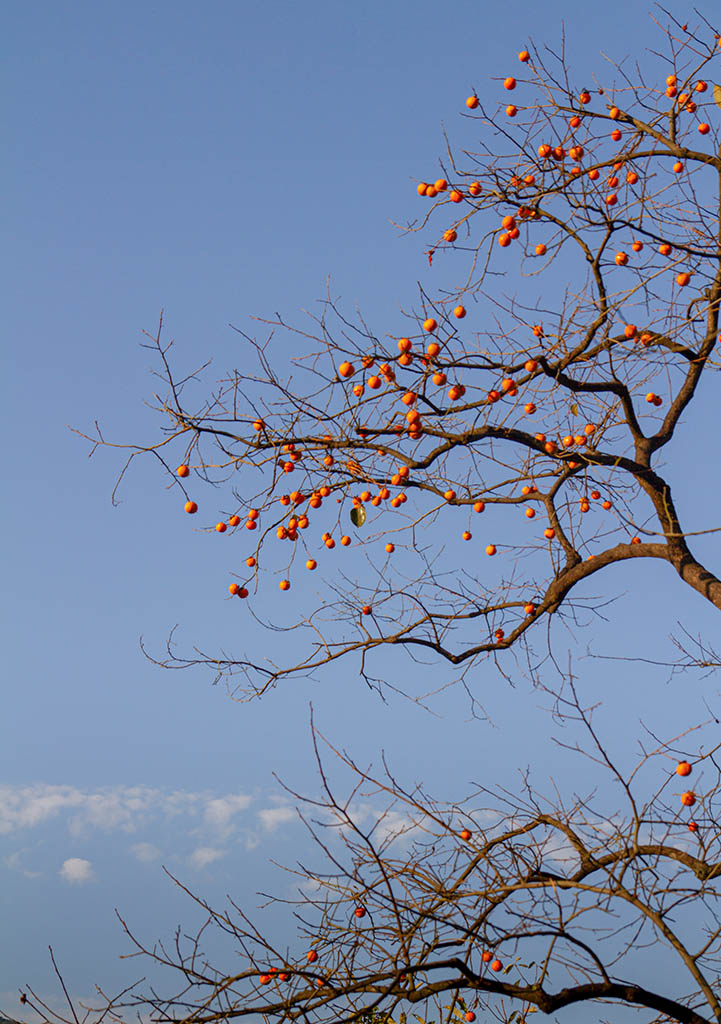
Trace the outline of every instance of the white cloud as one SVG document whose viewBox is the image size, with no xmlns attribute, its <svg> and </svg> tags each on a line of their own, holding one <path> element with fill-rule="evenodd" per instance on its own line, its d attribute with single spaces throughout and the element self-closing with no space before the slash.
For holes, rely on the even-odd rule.
<svg viewBox="0 0 721 1024">
<path fill-rule="evenodd" d="M 251 804 L 252 797 L 241 794 L 229 794 L 215 798 L 211 794 L 188 791 L 169 791 L 143 786 L 119 786 L 88 790 L 62 785 L 37 784 L 24 786 L 0 785 L 0 834 L 8 834 L 39 827 L 58 818 L 64 819 L 68 832 L 77 837 L 93 830 L 133 832 L 153 821 L 182 817 L 186 823 L 194 818 L 208 827 L 225 836 L 232 832 L 232 818 Z"/>
<path fill-rule="evenodd" d="M 238 813 L 246 809 L 252 803 L 250 796 L 239 795 L 229 795 L 211 800 L 207 803 L 204 816 L 206 824 L 212 827 L 221 835 L 225 837 L 232 831 L 231 819 Z"/>
<path fill-rule="evenodd" d="M 264 829 L 269 832 L 274 831 L 283 824 L 292 821 L 297 820 L 297 811 L 292 807 L 285 805 L 272 808 L 263 809 L 258 812 L 258 817 Z"/>
<path fill-rule="evenodd" d="M 212 847 L 198 847 L 191 855 L 188 862 L 194 867 L 200 869 L 204 868 L 215 861 L 225 856 L 225 851 Z"/>
<path fill-rule="evenodd" d="M 82 801 L 84 794 L 70 786 L 47 786 L 43 785 L 20 787 L 0 786 L 0 834 L 7 834 L 19 829 L 37 826 L 67 810 L 77 807 Z"/>
<path fill-rule="evenodd" d="M 66 859 L 63 863 L 59 873 L 62 878 L 66 881 L 73 884 L 80 884 L 88 882 L 92 880 L 94 876 L 91 862 L 85 859 L 75 857 Z"/>
<path fill-rule="evenodd" d="M 150 863 L 160 858 L 160 850 L 152 844 L 147 842 L 141 842 L 135 844 L 131 847 L 131 851 L 137 860 L 143 863 Z"/>
</svg>

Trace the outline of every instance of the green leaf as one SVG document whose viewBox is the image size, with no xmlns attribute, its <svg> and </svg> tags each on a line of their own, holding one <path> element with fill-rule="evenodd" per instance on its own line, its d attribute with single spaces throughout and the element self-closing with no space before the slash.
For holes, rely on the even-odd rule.
<svg viewBox="0 0 721 1024">
<path fill-rule="evenodd" d="M 721 108 L 721 85 L 715 84 L 713 92 L 715 103 Z"/>
<path fill-rule="evenodd" d="M 364 506 L 360 505 L 352 508 L 350 512 L 350 518 L 353 525 L 358 528 L 362 527 L 366 520 L 367 514 Z"/>
</svg>

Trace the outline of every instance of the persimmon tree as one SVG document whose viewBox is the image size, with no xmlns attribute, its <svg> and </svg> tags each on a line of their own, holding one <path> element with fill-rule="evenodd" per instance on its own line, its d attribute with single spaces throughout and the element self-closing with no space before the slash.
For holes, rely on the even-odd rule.
<svg viewBox="0 0 721 1024">
<path fill-rule="evenodd" d="M 662 742 L 647 736 L 625 769 L 594 723 L 594 709 L 582 704 L 572 677 L 557 692 L 547 691 L 556 723 L 564 726 L 568 755 L 588 758 L 587 791 L 543 792 L 527 774 L 520 794 L 480 785 L 459 804 L 440 803 L 418 786 L 409 791 L 389 771 L 374 777 L 312 729 L 323 791 L 315 800 L 294 793 L 302 816 L 321 849 L 324 863 L 317 869 L 296 866 L 297 896 L 277 900 L 295 916 L 293 939 L 275 943 L 234 900 L 217 910 L 174 879 L 206 916 L 197 933 L 178 932 L 170 942 L 148 945 L 121 916 L 133 956 L 159 972 L 152 987 L 140 985 L 109 996 L 99 989 L 100 1004 L 86 1010 L 86 1020 L 99 1024 L 105 1019 L 210 1022 L 239 1019 L 404 1024 L 409 1018 L 473 1024 L 474 1019 L 525 1022 L 533 1012 L 576 1021 L 585 1004 L 597 1020 L 618 1020 L 619 1007 L 633 1008 L 643 1020 L 704 1024 L 721 1019 L 721 928 L 718 904 L 721 873 L 721 836 L 717 825 L 721 784 L 716 719 Z M 325 768 L 328 755 L 341 760 L 356 783 L 340 797 Z M 359 815 L 358 797 L 387 803 L 385 812 L 369 820 Z M 24 998 L 47 1022 L 62 1020 L 29 989 Z M 208 949 L 211 937 L 221 937 L 223 953 Z"/>
<path fill-rule="evenodd" d="M 549 619 L 583 603 L 583 587 L 623 561 L 655 558 L 717 608 L 721 608 L 721 580 L 697 558 L 674 499 L 673 475 L 658 466 L 709 371 L 718 369 L 719 305 L 721 294 L 719 112 L 707 79 L 720 60 L 714 39 L 669 34 L 669 54 L 648 82 L 618 67 L 612 87 L 577 89 L 564 65 L 522 52 L 518 75 L 468 98 L 465 137 L 482 137 L 477 151 L 449 152 L 441 179 L 417 185 L 422 213 L 408 228 L 431 238 L 430 255 L 465 259 L 462 284 L 453 294 L 420 294 L 420 306 L 380 334 L 347 319 L 330 296 L 305 327 L 293 327 L 276 315 L 262 340 L 243 334 L 242 369 L 230 372 L 200 405 L 186 403 L 188 376 L 177 377 L 160 327 L 152 339 L 168 389 L 156 401 L 166 423 L 161 438 L 132 448 L 130 458 L 152 453 L 177 483 L 177 500 L 212 532 L 236 534 L 226 587 L 252 608 L 259 591 L 280 587 L 278 611 L 307 643 L 296 662 L 274 664 L 249 652 L 204 658 L 216 670 L 240 677 L 235 693 L 252 697 L 291 675 L 303 675 L 354 654 L 365 678 L 379 685 L 384 651 L 390 644 L 416 655 L 436 655 L 462 670 L 546 631 Z M 324 575 L 323 594 L 317 609 L 294 603 L 293 580 L 310 570 Z M 272 361 L 277 331 L 291 332 L 295 356 L 278 366 Z M 485 525 L 493 506 L 501 506 L 505 520 Z"/>
<path fill-rule="evenodd" d="M 615 563 L 652 558 L 666 563 L 670 577 L 721 610 L 721 578 L 694 555 L 694 531 L 721 529 L 716 523 L 685 524 L 674 500 L 674 464 L 660 466 L 673 439 L 684 434 L 684 414 L 719 368 L 721 128 L 713 77 L 721 63 L 719 38 L 706 26 L 692 32 L 670 20 L 666 51 L 647 73 L 617 65 L 607 85 L 586 88 L 558 56 L 522 50 L 514 74 L 466 99 L 462 150 L 448 149 L 439 178 L 416 186 L 422 211 L 406 228 L 422 236 L 429 261 L 462 260 L 462 283 L 453 291 L 420 290 L 418 306 L 376 334 L 363 319 L 350 320 L 330 295 L 305 327 L 261 317 L 263 337 L 243 337 L 242 365 L 191 406 L 188 383 L 199 375 L 176 373 L 162 327 L 149 336 L 167 388 L 155 398 L 165 424 L 158 437 L 129 448 L 128 461 L 151 454 L 173 482 L 179 506 L 208 525 L 209 543 L 235 543 L 225 584 L 242 615 L 254 615 L 259 592 L 276 593 L 271 627 L 290 630 L 288 663 L 255 653 L 179 655 L 170 643 L 165 665 L 207 664 L 227 677 L 238 699 L 252 699 L 291 676 L 301 677 L 348 658 L 370 685 L 383 688 L 389 648 L 450 663 L 461 680 L 486 657 L 503 669 L 509 648 L 536 659 L 535 637 L 552 645 L 555 621 L 582 614 L 586 581 L 611 579 Z M 395 799 L 413 827 L 401 851 L 354 821 L 351 799 L 338 799 L 328 782 L 321 808 L 341 830 L 342 850 L 326 844 L 332 874 L 316 876 L 318 900 L 305 894 L 298 915 L 311 947 L 309 956 L 271 945 L 240 911 L 209 911 L 209 921 L 232 937 L 234 965 L 210 966 L 197 939 L 187 950 L 137 949 L 182 973 L 183 988 L 171 997 L 146 997 L 158 1020 L 212 1021 L 258 1013 L 266 1019 L 356 1020 L 370 1011 L 392 1015 L 450 997 L 450 1015 L 472 1021 L 479 1006 L 505 1021 L 591 1003 L 598 1014 L 608 1002 L 644 1008 L 647 1020 L 721 1021 L 717 885 L 721 859 L 714 822 L 719 780 L 713 745 L 677 752 L 678 741 L 658 742 L 630 773 L 616 766 L 570 681 L 555 695 L 557 714 L 575 719 L 586 738 L 584 749 L 616 782 L 622 801 L 579 794 L 549 802 L 530 782 L 521 797 L 478 790 L 467 807 L 445 807 L 387 777 L 373 779 L 342 755 L 359 782 Z M 667 799 L 669 773 L 648 778 L 649 766 L 678 753 L 707 767 L 703 791 Z M 638 946 L 649 942 L 661 968 L 653 989 L 633 978 Z M 294 581 L 309 571 L 324 577 L 317 609 L 295 599 Z M 276 333 L 290 332 L 296 356 L 278 364 Z M 685 980 L 675 994 L 665 991 L 674 960 Z M 711 644 L 702 650 L 709 667 L 720 661 Z M 700 821 L 682 817 L 698 801 Z"/>
</svg>

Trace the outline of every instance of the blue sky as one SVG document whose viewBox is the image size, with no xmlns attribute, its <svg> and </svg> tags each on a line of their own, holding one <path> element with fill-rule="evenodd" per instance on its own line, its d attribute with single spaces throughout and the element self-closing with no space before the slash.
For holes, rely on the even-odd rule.
<svg viewBox="0 0 721 1024">
<path fill-rule="evenodd" d="M 661 43 L 644 5 L 492 4 L 460 2 L 448 8 L 423 0 L 358 5 L 224 2 L 61 5 L 27 0 L 4 10 L 6 167 L 5 327 L 10 369 L 4 394 L 5 686 L 0 828 L 0 917 L 13 942 L 0 960 L 0 1012 L 18 1013 L 17 988 L 29 981 L 44 994 L 52 991 L 46 949 L 52 943 L 76 992 L 127 977 L 126 946 L 112 910 L 116 906 L 152 940 L 193 915 L 159 869 L 162 863 L 211 900 L 231 891 L 238 902 L 255 907 L 257 890 L 289 885 L 268 860 L 293 861 L 309 844 L 273 771 L 302 792 L 318 786 L 307 724 L 311 699 L 323 731 L 361 760 L 376 760 L 382 747 L 407 782 L 424 779 L 437 795 L 461 798 L 472 779 L 513 786 L 519 770 L 534 762 L 543 782 L 557 769 L 538 695 L 509 685 L 485 665 L 475 681 L 494 723 L 472 722 L 463 693 L 450 689 L 431 715 L 400 700 L 383 707 L 345 667 L 271 694 L 260 704 L 234 705 L 202 670 L 171 674 L 146 662 L 138 647 L 140 634 L 158 654 L 176 622 L 182 643 L 217 650 L 245 637 L 236 602 L 217 599 L 226 582 L 228 550 L 193 531 L 149 463 L 132 469 L 113 509 L 109 497 L 121 463 L 109 450 L 95 453 L 67 427 L 90 431 L 96 418 L 108 439 L 143 440 L 158 424 L 146 405 L 155 387 L 141 332 L 155 329 L 161 307 L 181 366 L 213 359 L 212 373 L 243 364 L 232 324 L 251 331 L 250 314 L 294 316 L 323 296 L 328 275 L 349 313 L 357 304 L 378 328 L 415 299 L 418 280 L 432 286 L 419 237 L 404 237 L 391 225 L 416 215 L 414 180 L 436 174 L 444 126 L 455 139 L 470 140 L 461 115 L 466 94 L 507 73 L 526 43 L 558 45 L 564 17 L 569 64 L 583 77 L 606 68 L 600 50 L 621 57 Z M 713 614 L 661 565 L 618 567 L 607 591 L 620 597 L 593 629 L 593 649 L 620 654 L 668 654 L 676 623 L 714 636 Z M 666 733 L 716 695 L 710 683 L 641 666 L 584 660 L 583 683 L 607 702 L 600 712 L 623 756 L 631 756 L 641 716 Z M 714 526 L 721 489 L 713 472 L 700 493 L 690 490 L 699 464 L 718 464 L 706 424 L 715 404 L 709 384 L 672 453 L 679 502 L 693 530 Z M 699 538 L 696 550 L 718 566 L 718 541 Z M 428 687 L 449 681 L 446 668 L 427 669 Z"/>
</svg>

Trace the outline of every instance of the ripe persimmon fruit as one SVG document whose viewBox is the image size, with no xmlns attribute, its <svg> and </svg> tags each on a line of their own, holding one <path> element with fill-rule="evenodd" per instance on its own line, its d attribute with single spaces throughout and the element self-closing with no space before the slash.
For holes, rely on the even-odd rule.
<svg viewBox="0 0 721 1024">
<path fill-rule="evenodd" d="M 692 806 L 696 803 L 696 799 L 695 794 L 691 791 L 687 791 L 682 794 L 680 799 L 683 806 Z"/>
<path fill-rule="evenodd" d="M 228 523 L 229 526 L 234 527 L 238 526 L 240 522 L 240 516 L 234 515 L 229 518 Z"/>
<path fill-rule="evenodd" d="M 436 319 L 430 317 L 425 320 L 423 324 L 423 328 L 426 332 L 431 333 L 436 330 L 438 325 Z"/>
<path fill-rule="evenodd" d="M 290 589 L 290 580 L 284 579 L 280 581 L 279 586 L 282 591 L 286 591 Z"/>
<path fill-rule="evenodd" d="M 474 109 L 478 107 L 479 103 L 478 97 L 474 95 L 467 97 L 466 101 L 466 106 L 470 109 Z"/>
<path fill-rule="evenodd" d="M 466 310 L 464 306 L 460 305 L 454 308 L 453 313 L 456 318 L 461 319 L 466 316 Z"/>
<path fill-rule="evenodd" d="M 492 556 L 495 555 L 497 550 L 495 545 L 490 544 L 486 547 L 485 551 L 488 556 Z"/>
<path fill-rule="evenodd" d="M 227 524 L 224 522 L 218 522 L 216 525 L 215 530 L 220 533 L 226 532 L 227 528 Z"/>
<path fill-rule="evenodd" d="M 504 84 L 504 88 L 508 90 L 513 90 L 516 86 L 516 78 L 510 76 L 505 79 Z"/>
<path fill-rule="evenodd" d="M 187 514 L 195 514 L 198 508 L 197 504 L 193 501 L 189 500 L 185 504 L 184 508 Z"/>
<path fill-rule="evenodd" d="M 176 472 L 179 477 L 184 478 L 188 476 L 190 472 L 189 468 L 186 464 L 182 464 L 177 468 Z"/>
<path fill-rule="evenodd" d="M 229 593 L 234 596 L 240 593 L 240 585 L 236 583 L 229 584 Z"/>
<path fill-rule="evenodd" d="M 675 770 L 676 774 L 682 777 L 685 777 L 691 774 L 692 768 L 691 764 L 687 761 L 683 760 L 684 761 L 679 762 Z"/>
</svg>

